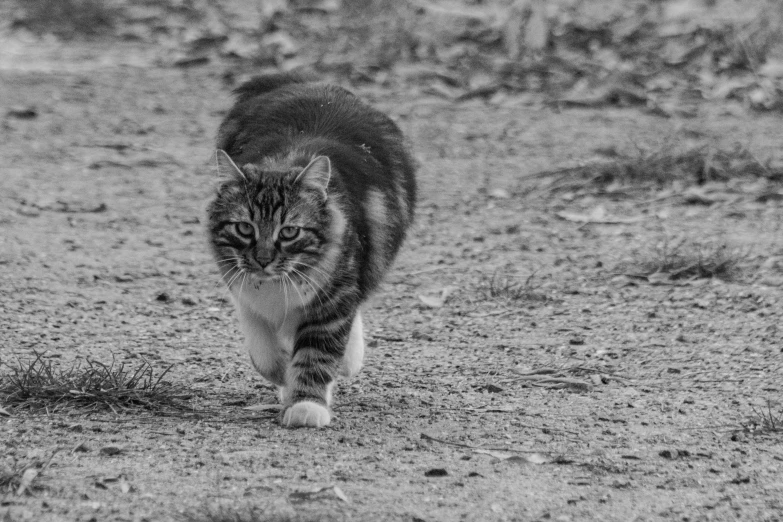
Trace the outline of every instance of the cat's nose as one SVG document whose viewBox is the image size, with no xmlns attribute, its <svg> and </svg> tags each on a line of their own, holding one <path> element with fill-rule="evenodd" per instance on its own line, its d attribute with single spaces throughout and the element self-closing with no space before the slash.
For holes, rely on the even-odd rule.
<svg viewBox="0 0 783 522">
<path fill-rule="evenodd" d="M 274 255 L 268 256 L 260 256 L 258 255 L 249 259 L 250 263 L 256 268 L 265 272 L 269 272 L 268 268 L 271 268 L 271 265 L 274 260 Z"/>
</svg>

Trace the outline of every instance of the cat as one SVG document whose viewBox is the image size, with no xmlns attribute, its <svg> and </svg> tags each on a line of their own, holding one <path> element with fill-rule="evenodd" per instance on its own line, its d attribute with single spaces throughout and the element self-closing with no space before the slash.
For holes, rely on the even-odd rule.
<svg viewBox="0 0 783 522">
<path fill-rule="evenodd" d="M 399 128 L 390 118 L 359 100 L 354 94 L 340 87 L 312 82 L 293 74 L 274 74 L 254 78 L 235 89 L 236 102 L 218 129 L 216 160 L 218 188 L 207 209 L 207 231 L 219 271 L 232 296 L 253 366 L 261 375 L 279 387 L 282 408 L 280 424 L 290 427 L 320 427 L 330 424 L 333 389 L 338 376 L 351 377 L 360 370 L 365 355 L 361 306 L 378 286 L 396 256 L 413 220 L 416 195 L 415 167 Z"/>
</svg>

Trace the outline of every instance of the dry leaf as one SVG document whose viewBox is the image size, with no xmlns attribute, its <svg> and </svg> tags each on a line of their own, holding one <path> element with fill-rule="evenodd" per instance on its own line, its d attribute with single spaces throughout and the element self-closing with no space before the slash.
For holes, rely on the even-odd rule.
<svg viewBox="0 0 783 522">
<path fill-rule="evenodd" d="M 772 59 L 768 58 L 766 62 L 759 68 L 759 74 L 769 77 L 774 78 L 783 78 L 783 60 L 776 59 Z"/>
<path fill-rule="evenodd" d="M 478 449 L 473 449 L 474 453 L 485 454 L 491 456 L 500 460 L 505 460 L 515 455 L 511 453 L 500 452 L 492 450 Z"/>
<path fill-rule="evenodd" d="M 525 455 L 520 455 L 512 453 L 501 452 L 492 450 L 475 449 L 474 452 L 491 456 L 504 462 L 520 464 L 543 464 L 551 462 L 551 458 L 541 453 L 532 453 Z"/>
<path fill-rule="evenodd" d="M 5 416 L 9 416 L 10 418 L 11 414 L 8 411 L 1 406 L 0 407 L 0 415 Z"/>
<path fill-rule="evenodd" d="M 347 503 L 350 503 L 349 499 L 339 487 L 335 485 L 328 485 L 330 486 L 317 487 L 307 490 L 299 490 L 294 492 L 289 495 L 289 498 L 293 503 L 311 501 L 328 498 L 333 495 L 335 497 Z"/>
<path fill-rule="evenodd" d="M 671 279 L 671 275 L 667 272 L 659 272 L 654 273 L 647 276 L 647 281 L 652 284 L 669 284 Z"/>
<path fill-rule="evenodd" d="M 643 219 L 643 216 L 627 217 L 607 217 L 605 209 L 601 204 L 592 210 L 589 214 L 578 213 L 563 211 L 554 214 L 560 218 L 569 221 L 581 223 L 606 224 L 630 224 L 635 223 Z"/>
<path fill-rule="evenodd" d="M 520 464 L 543 464 L 547 463 L 551 461 L 551 459 L 544 455 L 540 453 L 533 453 L 526 455 L 517 455 L 513 456 L 506 460 L 506 462 Z"/>
<path fill-rule="evenodd" d="M 456 287 L 449 286 L 442 289 L 439 295 L 435 296 L 423 295 L 418 296 L 419 300 L 426 306 L 430 308 L 440 308 L 444 306 L 450 294 L 456 290 Z"/>
<path fill-rule="evenodd" d="M 23 472 L 18 489 L 17 490 L 16 495 L 19 496 L 23 495 L 28 488 L 32 485 L 32 483 L 39 474 L 39 470 L 34 468 L 28 468 Z"/>
<path fill-rule="evenodd" d="M 512 196 L 507 190 L 500 188 L 496 188 L 490 190 L 488 194 L 491 198 L 500 199 L 508 199 Z"/>
</svg>

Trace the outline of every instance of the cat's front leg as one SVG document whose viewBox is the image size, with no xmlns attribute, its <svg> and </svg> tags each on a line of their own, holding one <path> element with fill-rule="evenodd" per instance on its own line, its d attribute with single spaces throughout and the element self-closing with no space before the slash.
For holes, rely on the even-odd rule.
<svg viewBox="0 0 783 522">
<path fill-rule="evenodd" d="M 340 372 L 352 321 L 349 320 L 335 331 L 317 330 L 302 334 L 298 337 L 286 377 L 287 384 L 281 391 L 284 409 L 282 424 L 289 427 L 322 427 L 331 423 L 331 413 L 329 407 L 332 401 L 332 394 L 336 379 Z"/>
<path fill-rule="evenodd" d="M 290 351 L 286 351 L 275 328 L 267 321 L 243 307 L 239 307 L 239 313 L 240 325 L 245 337 L 245 344 L 252 363 L 255 369 L 270 382 L 279 386 L 284 386 L 286 381 L 285 377 Z"/>
</svg>

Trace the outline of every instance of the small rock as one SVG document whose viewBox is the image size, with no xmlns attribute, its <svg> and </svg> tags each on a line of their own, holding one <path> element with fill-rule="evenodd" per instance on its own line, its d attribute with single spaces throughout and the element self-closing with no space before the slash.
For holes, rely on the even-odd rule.
<svg viewBox="0 0 783 522">
<path fill-rule="evenodd" d="M 659 452 L 659 456 L 669 459 L 673 460 L 678 458 L 678 451 L 674 449 L 666 449 Z"/>
<path fill-rule="evenodd" d="M 116 446 L 107 446 L 102 448 L 99 450 L 99 454 L 109 456 L 116 455 L 122 452 L 122 449 Z"/>
<path fill-rule="evenodd" d="M 491 198 L 500 199 L 508 199 L 512 196 L 507 190 L 500 188 L 496 188 L 490 190 L 488 194 Z"/>
<path fill-rule="evenodd" d="M 410 335 L 413 339 L 429 341 L 430 342 L 435 340 L 433 336 L 427 333 L 420 330 L 416 330 Z"/>
<path fill-rule="evenodd" d="M 424 473 L 425 477 L 443 477 L 448 475 L 448 473 L 446 469 L 442 468 L 434 468 L 429 470 Z"/>
<path fill-rule="evenodd" d="M 196 300 L 192 297 L 186 296 L 181 299 L 181 302 L 185 305 L 189 306 L 193 306 L 197 304 Z"/>
<path fill-rule="evenodd" d="M 31 106 L 26 107 L 13 107 L 7 111 L 6 115 L 9 117 L 19 119 L 33 119 L 37 117 L 38 113 L 36 109 Z"/>
<path fill-rule="evenodd" d="M 669 459 L 674 460 L 680 458 L 685 458 L 691 456 L 688 450 L 665 449 L 659 452 L 659 456 Z"/>
<path fill-rule="evenodd" d="M 171 299 L 170 295 L 166 292 L 161 292 L 155 297 L 156 301 L 163 302 L 165 303 L 170 301 Z"/>
</svg>

